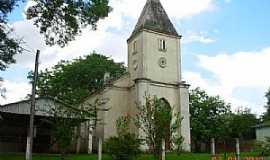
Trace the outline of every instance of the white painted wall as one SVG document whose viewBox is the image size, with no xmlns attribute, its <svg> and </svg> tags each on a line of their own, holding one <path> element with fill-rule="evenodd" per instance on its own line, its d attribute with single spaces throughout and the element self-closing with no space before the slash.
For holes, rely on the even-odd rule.
<svg viewBox="0 0 270 160">
<path fill-rule="evenodd" d="M 154 32 L 144 30 L 128 42 L 128 63 L 129 71 L 131 75 L 131 80 L 138 78 L 148 78 L 156 81 L 170 83 L 180 82 L 181 73 L 180 56 L 180 38 Z M 167 51 L 159 51 L 159 39 L 163 39 L 166 41 Z M 163 68 L 160 67 L 158 62 L 161 57 L 167 58 L 167 67 Z M 137 45 L 138 51 L 134 55 L 132 48 L 134 41 L 137 41 Z M 139 66 L 137 70 L 134 70 L 133 65 L 133 61 L 137 61 Z"/>
<path fill-rule="evenodd" d="M 256 131 L 256 140 L 259 141 L 265 141 L 265 137 L 270 137 L 270 127 L 265 127 L 263 128 L 257 128 Z"/>
</svg>

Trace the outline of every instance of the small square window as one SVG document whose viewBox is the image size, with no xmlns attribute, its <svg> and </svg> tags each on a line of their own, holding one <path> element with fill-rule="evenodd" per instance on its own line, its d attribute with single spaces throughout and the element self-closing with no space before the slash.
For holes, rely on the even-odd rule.
<svg viewBox="0 0 270 160">
<path fill-rule="evenodd" d="M 137 41 L 134 41 L 132 47 L 132 51 L 133 53 L 137 53 Z"/>
<path fill-rule="evenodd" d="M 160 39 L 159 42 L 159 50 L 162 51 L 166 51 L 167 47 L 166 49 L 166 41 L 164 39 Z"/>
</svg>

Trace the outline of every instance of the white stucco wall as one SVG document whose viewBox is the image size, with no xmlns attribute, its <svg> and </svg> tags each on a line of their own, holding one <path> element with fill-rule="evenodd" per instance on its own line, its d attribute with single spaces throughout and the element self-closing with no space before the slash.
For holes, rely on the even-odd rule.
<svg viewBox="0 0 270 160">
<path fill-rule="evenodd" d="M 178 82 L 180 81 L 181 74 L 180 55 L 180 38 L 166 35 L 149 31 L 143 31 L 128 42 L 128 55 L 129 71 L 131 74 L 131 80 L 138 78 L 148 78 L 156 81 L 169 83 Z M 166 45 L 167 49 L 166 51 L 159 51 L 159 40 L 162 39 L 166 41 Z M 162 57 L 166 58 L 167 62 L 167 66 L 164 68 L 159 67 L 159 59 Z M 137 46 L 138 50 L 136 54 L 134 54 L 132 48 L 134 41 L 137 41 Z M 136 70 L 133 69 L 133 64 L 134 60 L 138 62 L 138 69 Z"/>
<path fill-rule="evenodd" d="M 265 127 L 263 128 L 257 128 L 256 131 L 256 140 L 259 141 L 265 141 L 265 137 L 270 137 L 270 127 Z"/>
<path fill-rule="evenodd" d="M 181 86 L 179 93 L 180 91 L 180 115 L 183 119 L 181 123 L 181 127 L 180 131 L 182 136 L 184 137 L 183 148 L 183 149 L 187 151 L 191 151 L 191 138 L 190 123 L 190 119 L 189 102 L 189 92 L 187 88 L 183 86 Z"/>
<path fill-rule="evenodd" d="M 98 107 L 104 109 L 104 108 L 109 110 L 107 111 L 99 111 L 98 113 L 98 117 L 101 121 L 98 122 L 98 125 L 95 132 L 96 136 L 106 139 L 112 136 L 116 136 L 117 135 L 116 126 L 115 128 L 116 122 L 116 120 L 120 117 L 126 115 L 129 111 L 129 91 L 128 87 L 129 81 L 129 76 L 125 76 L 118 80 L 111 86 L 106 88 L 106 89 L 99 93 L 90 97 L 89 98 L 86 102 L 88 103 L 92 103 L 97 99 L 101 100 L 104 99 L 107 101 L 104 105 Z"/>
</svg>

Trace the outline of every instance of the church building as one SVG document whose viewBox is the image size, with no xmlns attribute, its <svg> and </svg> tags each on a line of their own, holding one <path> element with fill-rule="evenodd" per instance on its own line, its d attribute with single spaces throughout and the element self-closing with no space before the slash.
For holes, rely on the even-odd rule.
<svg viewBox="0 0 270 160">
<path fill-rule="evenodd" d="M 128 73 L 120 78 L 108 84 L 105 89 L 91 96 L 87 101 L 91 103 L 97 99 L 105 99 L 109 100 L 103 106 L 110 109 L 106 112 L 98 113 L 99 118 L 103 121 L 97 127 L 93 133 L 89 135 L 89 143 L 93 144 L 93 148 L 96 144 L 97 138 L 100 137 L 105 140 L 110 137 L 117 135 L 115 125 L 118 118 L 125 115 L 135 116 L 137 108 L 136 104 L 145 104 L 145 95 L 156 96 L 159 98 L 165 99 L 170 105 L 174 112 L 179 112 L 182 119 L 183 118 L 179 132 L 184 137 L 183 148 L 186 152 L 191 150 L 190 129 L 189 96 L 189 92 L 188 91 L 189 85 L 182 80 L 181 69 L 181 35 L 178 34 L 174 26 L 170 20 L 161 3 L 160 0 L 147 0 L 145 5 L 134 30 L 131 35 L 127 40 L 128 50 Z M 141 134 L 135 127 L 133 130 L 136 133 Z"/>
</svg>

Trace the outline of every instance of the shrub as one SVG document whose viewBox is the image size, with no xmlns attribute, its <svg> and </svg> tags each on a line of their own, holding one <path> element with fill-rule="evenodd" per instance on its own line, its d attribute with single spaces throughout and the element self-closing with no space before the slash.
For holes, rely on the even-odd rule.
<svg viewBox="0 0 270 160">
<path fill-rule="evenodd" d="M 256 151 L 261 153 L 263 156 L 270 156 L 270 137 L 266 137 L 266 141 L 262 142 L 257 142 L 256 149 Z"/>
<path fill-rule="evenodd" d="M 107 140 L 105 144 L 105 147 L 108 154 L 111 155 L 112 159 L 115 160 L 130 160 L 134 158 L 139 152 L 140 143 L 135 134 L 127 133 L 127 134 L 116 137 L 112 137 Z"/>
<path fill-rule="evenodd" d="M 182 136 L 176 136 L 172 139 L 175 146 L 174 151 L 175 152 L 179 155 L 185 151 L 183 150 L 182 146 L 184 139 Z"/>
<path fill-rule="evenodd" d="M 107 153 L 111 156 L 113 160 L 131 160 L 140 152 L 139 148 L 141 143 L 137 136 L 134 134 L 129 132 L 129 128 L 130 122 L 131 120 L 129 116 L 123 116 L 125 117 L 121 117 L 117 120 L 116 125 L 118 136 L 115 136 L 110 138 L 106 140 L 105 145 L 105 149 Z"/>
</svg>

